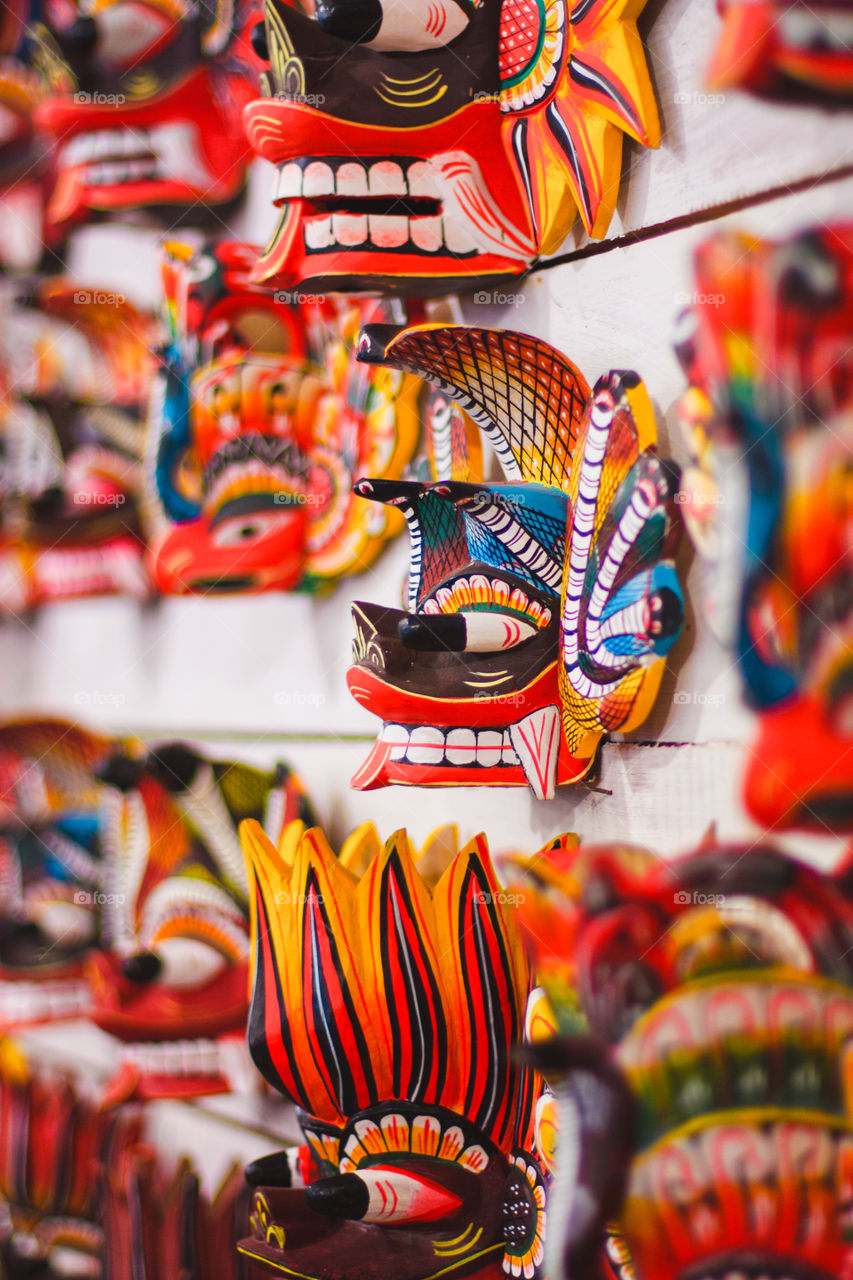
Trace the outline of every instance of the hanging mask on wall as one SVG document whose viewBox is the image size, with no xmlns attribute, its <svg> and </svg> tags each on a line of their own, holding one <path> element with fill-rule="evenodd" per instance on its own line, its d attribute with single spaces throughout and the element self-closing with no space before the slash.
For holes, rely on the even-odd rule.
<svg viewBox="0 0 853 1280">
<path fill-rule="evenodd" d="M 41 73 L 48 86 L 48 97 L 36 111 L 36 123 L 53 137 L 57 146 L 56 177 L 48 209 L 49 222 L 59 228 L 140 209 L 173 225 L 183 214 L 196 224 L 210 209 L 224 215 L 244 190 L 248 159 L 240 112 L 256 91 L 257 65 L 245 39 L 245 27 L 255 11 L 252 3 L 195 3 L 188 0 L 98 0 L 93 5 L 68 0 L 45 0 L 42 19 L 34 30 Z"/>
<path fill-rule="evenodd" d="M 816 5 L 799 0 L 764 0 L 760 3 L 741 3 L 737 0 L 717 0 L 724 26 L 708 73 L 709 87 L 720 90 L 742 89 L 760 96 L 794 102 L 814 102 L 848 107 L 853 104 L 853 17 L 848 0 L 820 0 Z"/>
<path fill-rule="evenodd" d="M 638 726 L 655 700 L 666 655 L 682 629 L 683 602 L 673 560 L 681 532 L 675 504 L 676 468 L 657 456 L 654 411 L 637 374 L 613 372 L 600 379 L 592 393 L 578 370 L 560 353 L 537 339 L 510 332 L 427 325 L 406 330 L 367 328 L 359 344 L 359 358 L 426 377 L 460 402 L 494 446 L 507 479 L 502 483 L 405 484 L 366 480 L 356 487 L 361 496 L 395 506 L 404 513 L 413 539 L 407 612 L 359 602 L 353 606 L 356 634 L 348 684 L 356 699 L 384 721 L 379 739 L 352 785 L 530 785 L 538 798 L 552 798 L 557 785 L 579 781 L 589 772 L 604 733 Z"/>
<path fill-rule="evenodd" d="M 0 1031 L 24 1024 L 78 1016 L 89 1007 L 89 994 L 83 975 L 83 960 L 99 939 L 100 892 L 103 880 L 99 814 L 100 790 L 95 773 L 111 751 L 110 741 L 63 720 L 20 719 L 0 724 L 0 1017 Z"/>
<path fill-rule="evenodd" d="M 565 1034 L 531 1046 L 529 1060 L 548 1075 L 558 1106 L 557 1126 L 567 1126 L 574 1140 L 557 1144 L 550 1206 L 546 1247 L 546 1274 L 559 1280 L 585 1273 L 578 1265 L 603 1229 L 588 1230 L 603 1199 L 622 1185 L 622 1205 L 611 1210 L 637 1280 L 684 1280 L 697 1276 L 800 1276 L 823 1280 L 847 1274 L 853 1257 L 845 1213 L 852 1155 L 848 1085 L 853 1008 L 853 968 L 847 946 L 853 924 L 849 864 L 830 877 L 769 846 L 717 846 L 711 838 L 698 852 L 672 863 L 639 849 L 582 847 L 569 867 L 550 866 L 547 852 L 540 855 L 519 888 L 520 920 L 559 1025 L 583 1016 L 587 1034 Z M 595 1121 L 631 1099 L 634 1118 L 619 1131 L 601 1133 Z M 588 1070 L 596 1055 L 600 1061 L 591 1080 Z"/>
<path fill-rule="evenodd" d="M 366 370 L 351 358 L 359 326 L 369 317 L 387 318 L 387 304 L 297 301 L 252 284 L 249 274 L 257 252 L 247 245 L 220 241 L 195 254 L 180 244 L 168 248 L 164 276 L 170 339 L 151 422 L 155 477 L 164 514 L 176 524 L 161 535 L 152 551 L 153 576 L 160 591 L 174 594 L 327 588 L 341 576 L 368 567 L 388 537 L 400 528 L 399 518 L 380 519 L 351 492 L 354 481 L 377 467 L 380 474 L 397 477 L 412 457 L 419 437 L 418 401 L 424 389 L 418 379 L 385 370 Z"/>
<path fill-rule="evenodd" d="M 265 25 L 256 44 L 271 66 L 261 79 L 261 94 L 243 114 L 249 139 L 256 152 L 277 167 L 274 203 L 281 211 L 279 223 L 257 267 L 256 278 L 288 287 L 302 281 L 322 290 L 383 289 L 408 294 L 443 293 L 519 274 L 561 245 L 578 214 L 590 235 L 603 237 L 615 208 L 620 179 L 623 132 L 646 147 L 659 144 L 657 112 L 636 20 L 643 5 L 588 0 L 571 8 L 549 0 L 536 7 L 505 0 L 448 0 L 404 6 L 395 0 L 323 0 L 312 17 L 279 0 L 264 0 Z"/>
<path fill-rule="evenodd" d="M 34 123 L 34 112 L 45 95 L 45 84 L 34 66 L 33 43 L 27 32 L 29 5 L 20 0 L 7 6 L 0 30 L 0 267 L 11 272 L 31 271 L 38 267 L 47 249 L 56 247 L 55 238 L 50 235 L 43 219 L 50 186 L 52 153 L 50 140 Z"/>
<path fill-rule="evenodd" d="M 94 1004 L 93 1021 L 128 1044 L 121 1065 L 106 1094 L 111 1104 L 135 1096 L 186 1097 L 226 1090 L 240 1065 L 239 1038 L 245 1023 L 248 995 L 248 913 L 245 872 L 236 826 L 247 817 L 261 817 L 274 835 L 283 823 L 310 813 L 301 785 L 284 765 L 271 774 L 240 764 L 208 761 L 183 743 L 159 746 L 145 760 L 119 753 L 104 766 L 103 837 L 106 864 L 103 921 L 104 949 L 91 957 L 88 970 Z"/>
<path fill-rule="evenodd" d="M 851 455 L 853 451 L 853 369 L 849 351 L 853 320 L 853 229 L 842 226 L 810 232 L 783 244 L 724 234 L 705 242 L 696 256 L 697 304 L 679 336 L 678 351 L 691 385 L 682 404 L 682 419 L 694 457 L 684 481 L 684 511 L 690 533 L 705 562 L 710 615 L 722 640 L 736 655 L 747 701 L 761 717 L 745 780 L 746 807 L 766 826 L 791 825 L 846 831 L 853 829 L 853 761 L 849 707 L 853 686 L 851 581 Z"/>
<path fill-rule="evenodd" d="M 57 599 L 119 592 L 145 599 L 151 590 L 145 568 L 142 500 L 143 410 L 154 366 L 150 348 L 155 336 L 151 320 L 116 293 L 78 288 L 62 279 L 44 283 L 29 305 L 9 308 L 0 343 L 8 391 L 1 404 L 0 491 L 3 497 L 4 552 L 0 580 L 0 603 L 15 611 Z"/>
<path fill-rule="evenodd" d="M 336 859 L 320 830 L 287 832 L 278 851 L 252 822 L 242 832 L 252 883 L 254 987 L 248 1039 L 255 1062 L 271 1084 L 297 1104 L 306 1145 L 259 1159 L 246 1172 L 254 1191 L 248 1236 L 238 1246 L 258 1274 L 292 1272 L 319 1280 L 340 1280 L 356 1274 L 422 1280 L 437 1274 L 495 1280 L 508 1274 L 531 1276 L 542 1255 L 545 1192 L 542 1172 L 528 1145 L 538 1079 L 515 1063 L 511 1048 L 520 1035 L 530 977 L 482 835 L 455 854 L 452 839 L 444 842 L 444 858 L 435 858 L 440 841 L 430 841 L 431 869 L 421 874 L 405 832 L 396 833 L 379 852 L 363 828 Z"/>
</svg>

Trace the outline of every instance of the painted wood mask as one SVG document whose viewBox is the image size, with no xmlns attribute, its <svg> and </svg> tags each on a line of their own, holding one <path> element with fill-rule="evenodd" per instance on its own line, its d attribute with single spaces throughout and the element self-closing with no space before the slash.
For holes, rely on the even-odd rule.
<svg viewBox="0 0 853 1280">
<path fill-rule="evenodd" d="M 0 399 L 0 496 L 2 500 L 2 541 L 0 553 L 0 606 L 16 612 L 48 601 L 88 595 L 120 593 L 145 599 L 151 590 L 144 562 L 142 499 L 143 410 L 155 364 L 149 348 L 155 337 L 151 319 L 116 293 L 77 287 L 62 277 L 43 282 L 24 304 L 10 302 L 0 333 L 2 395 Z"/>
<path fill-rule="evenodd" d="M 89 958 L 88 971 L 94 1006 L 91 1016 L 100 1027 L 127 1042 L 124 1058 L 105 1095 L 112 1104 L 130 1097 L 186 1097 L 229 1089 L 232 1038 L 245 1027 L 248 994 L 249 927 L 245 872 L 237 832 L 239 821 L 258 816 L 276 836 L 282 824 L 311 813 L 301 785 L 284 765 L 271 774 L 240 764 L 208 760 L 182 743 L 167 743 L 142 758 L 119 751 L 101 770 L 105 870 L 102 918 L 104 947 Z"/>
<path fill-rule="evenodd" d="M 502 483 L 478 484 L 441 480 L 433 484 L 361 481 L 358 494 L 400 508 L 410 528 L 412 551 L 406 611 L 360 602 L 353 606 L 356 635 L 348 683 L 355 698 L 384 722 L 378 740 L 352 784 L 363 789 L 387 785 L 529 785 L 538 798 L 552 798 L 557 785 L 579 781 L 589 772 L 604 733 L 636 727 L 645 718 L 658 690 L 666 655 L 682 628 L 683 602 L 673 560 L 680 535 L 675 467 L 657 455 L 654 413 L 642 383 L 634 372 L 610 372 L 591 391 L 580 372 L 559 352 L 537 339 L 510 332 L 426 325 L 406 330 L 365 328 L 359 346 L 359 359 L 419 373 L 461 403 L 494 446 L 507 480 Z"/>
<path fill-rule="evenodd" d="M 47 249 L 57 246 L 45 225 L 44 214 L 49 190 L 52 151 L 49 138 L 36 127 L 33 117 L 36 108 L 45 95 L 45 86 L 33 63 L 33 44 L 26 31 L 29 6 L 22 0 L 16 0 L 6 8 L 0 27 L 0 264 L 7 271 L 32 271 L 40 264 Z"/>
<path fill-rule="evenodd" d="M 719 90 L 742 89 L 764 97 L 794 102 L 812 102 L 842 106 L 853 106 L 853 15 L 846 0 L 821 0 L 816 5 L 799 0 L 763 0 L 759 3 L 741 3 L 737 0 L 717 0 L 724 26 L 708 73 L 709 86 Z"/>
<path fill-rule="evenodd" d="M 239 115 L 256 90 L 257 64 L 244 38 L 244 27 L 254 11 L 252 3 L 189 3 L 185 0 L 99 0 L 91 5 L 69 0 L 44 0 L 41 21 L 35 29 L 41 73 L 48 87 L 47 99 L 36 109 L 36 123 L 56 141 L 57 153 L 55 182 L 48 207 L 48 220 L 55 229 L 141 209 L 173 225 L 185 213 L 197 224 L 207 208 L 224 213 L 243 192 L 249 158 Z"/>
<path fill-rule="evenodd" d="M 838 226 L 811 232 L 785 243 L 760 242 L 732 234 L 713 238 L 701 246 L 695 261 L 698 303 L 684 323 L 677 346 L 691 385 L 681 404 L 681 416 L 694 456 L 683 483 L 683 508 L 690 533 L 706 564 L 708 613 L 738 662 L 746 699 L 759 715 L 758 735 L 752 745 L 745 780 L 746 805 L 760 823 L 846 831 L 853 829 L 853 758 L 849 710 L 853 681 L 850 529 L 853 522 L 850 479 L 853 427 L 850 337 L 853 330 L 853 228 Z"/>
<path fill-rule="evenodd" d="M 549 1204 L 565 1210 L 549 1213 L 545 1267 L 552 1280 L 586 1274 L 577 1265 L 601 1229 L 590 1210 L 623 1183 L 622 1208 L 613 1214 L 631 1261 L 625 1274 L 644 1280 L 747 1276 L 827 1280 L 848 1274 L 853 1260 L 849 1223 L 853 1121 L 850 1106 L 850 1036 L 853 1029 L 853 971 L 849 948 L 853 916 L 849 862 L 835 875 L 825 875 L 769 845 L 719 846 L 711 839 L 696 853 L 671 863 L 637 848 L 582 848 L 552 863 L 542 854 L 519 895 L 521 921 L 562 1034 L 533 1046 L 528 1057 L 547 1075 L 555 1091 L 560 1131 Z M 631 1103 L 634 1124 L 604 1133 L 596 1122 Z"/>
<path fill-rule="evenodd" d="M 35 718 L 8 721 L 0 725 L 0 1031 L 24 1024 L 80 1016 L 91 1003 L 83 974 L 83 959 L 99 939 L 100 890 L 103 870 L 100 843 L 100 787 L 95 773 L 113 749 L 109 739 L 88 732 L 67 721 Z"/>
<path fill-rule="evenodd" d="M 273 203 L 281 210 L 280 222 L 257 267 L 256 277 L 288 287 L 300 281 L 325 290 L 380 288 L 409 294 L 446 292 L 518 274 L 562 244 L 578 214 L 590 235 L 604 236 L 613 212 L 619 187 L 623 132 L 646 147 L 659 144 L 657 112 L 636 22 L 643 0 L 585 0 L 570 7 L 559 0 L 443 0 L 403 4 L 395 0 L 322 0 L 312 17 L 281 0 L 264 0 L 265 24 L 255 44 L 270 64 L 261 81 L 261 97 L 247 107 L 243 117 L 252 147 L 278 169 Z"/>
<path fill-rule="evenodd" d="M 153 580 L 162 592 L 178 594 L 301 588 L 321 592 L 343 575 L 368 567 L 401 523 L 395 512 L 380 520 L 352 492 L 353 481 L 377 467 L 381 473 L 396 478 L 413 456 L 419 437 L 420 380 L 395 372 L 362 369 L 351 357 L 359 327 L 368 317 L 387 318 L 387 304 L 310 298 L 303 302 L 252 284 L 248 274 L 258 252 L 248 245 L 221 241 L 195 253 L 176 243 L 167 250 L 164 279 L 170 337 L 151 423 L 156 485 L 164 514 L 175 523 L 156 539 L 151 555 Z"/>
<path fill-rule="evenodd" d="M 529 973 L 482 835 L 457 852 L 453 840 L 434 839 L 419 860 L 402 830 L 381 846 L 372 830 L 359 829 L 336 858 L 321 832 L 294 827 L 276 849 L 253 822 L 241 829 L 252 883 L 254 982 L 248 1041 L 256 1064 L 271 1084 L 297 1104 L 306 1145 L 259 1159 L 246 1170 L 254 1189 L 249 1236 L 238 1244 L 256 1276 L 289 1272 L 318 1280 L 423 1280 L 436 1274 L 494 1280 L 507 1274 L 531 1276 L 542 1255 L 544 1189 L 540 1168 L 528 1145 L 538 1079 L 517 1065 L 510 1050 L 521 1034 Z"/>
</svg>

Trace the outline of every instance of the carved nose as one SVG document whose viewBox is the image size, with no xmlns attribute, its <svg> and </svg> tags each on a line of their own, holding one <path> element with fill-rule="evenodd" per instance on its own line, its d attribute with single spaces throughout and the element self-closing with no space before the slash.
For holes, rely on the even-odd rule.
<svg viewBox="0 0 853 1280">
<path fill-rule="evenodd" d="M 326 33 L 352 43 L 364 43 L 374 38 L 379 30 L 382 18 L 382 9 L 379 0 L 320 0 L 316 9 L 316 18 Z"/>
</svg>

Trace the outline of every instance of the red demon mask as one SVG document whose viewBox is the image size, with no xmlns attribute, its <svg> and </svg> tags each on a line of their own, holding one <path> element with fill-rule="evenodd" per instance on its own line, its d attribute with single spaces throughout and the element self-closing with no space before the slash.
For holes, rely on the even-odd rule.
<svg viewBox="0 0 853 1280">
<path fill-rule="evenodd" d="M 743 0 L 717 0 L 724 26 L 708 75 L 711 87 L 725 90 L 739 87 L 762 96 L 794 101 L 813 101 L 849 106 L 853 101 L 853 14 L 848 0 L 818 0 L 817 4 L 799 0 L 758 0 L 744 4 Z"/>
<path fill-rule="evenodd" d="M 43 25 L 38 28 L 42 67 L 52 89 L 36 114 L 37 123 L 53 136 L 57 145 L 56 178 L 48 210 L 49 221 L 57 227 L 132 209 L 163 210 L 172 224 L 179 211 L 193 211 L 196 221 L 205 208 L 226 206 L 242 193 L 249 156 L 240 121 L 240 111 L 253 94 L 256 75 L 242 33 L 251 5 L 190 4 L 183 0 L 99 0 L 85 7 L 70 0 L 46 0 Z"/>
<path fill-rule="evenodd" d="M 780 244 L 756 242 L 740 236 L 718 236 L 701 247 L 696 262 L 698 307 L 678 349 L 692 385 L 683 402 L 682 417 L 695 458 L 685 475 L 683 508 L 690 532 L 708 567 L 708 612 L 736 656 L 746 698 L 761 717 L 746 776 L 746 803 L 758 821 L 768 826 L 793 825 L 847 832 L 853 828 L 853 620 L 850 458 L 853 447 L 853 370 L 849 339 L 853 326 L 853 227 L 835 226 Z"/>
<path fill-rule="evenodd" d="M 603 236 L 613 211 L 619 184 L 622 131 L 646 145 L 657 145 L 659 133 L 655 106 L 635 21 L 642 4 L 588 0 L 571 8 L 556 0 L 530 5 L 518 0 L 416 0 L 412 5 L 390 0 L 326 0 L 311 18 L 281 0 L 265 0 L 264 49 L 271 68 L 261 81 L 262 97 L 248 106 L 244 116 L 251 146 L 278 169 L 274 203 L 282 210 L 279 225 L 258 265 L 257 278 L 288 285 L 303 281 L 328 289 L 378 287 L 407 293 L 440 292 L 525 271 L 540 254 L 552 252 L 564 241 L 577 210 L 590 234 Z"/>
</svg>

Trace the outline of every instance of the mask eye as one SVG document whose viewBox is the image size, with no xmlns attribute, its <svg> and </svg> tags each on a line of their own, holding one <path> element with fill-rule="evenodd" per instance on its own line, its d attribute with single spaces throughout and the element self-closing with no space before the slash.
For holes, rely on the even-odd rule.
<svg viewBox="0 0 853 1280">
<path fill-rule="evenodd" d="M 212 536 L 213 545 L 218 547 L 237 546 L 253 543 L 274 532 L 287 520 L 293 509 L 289 506 L 283 506 L 281 510 L 267 513 L 259 512 L 231 517 L 218 524 Z"/>
<path fill-rule="evenodd" d="M 226 959 L 218 949 L 194 938 L 171 936 L 163 939 L 154 945 L 152 951 L 159 962 L 156 973 L 157 980 L 165 986 L 180 989 L 199 987 L 213 979 L 226 966 Z"/>
<path fill-rule="evenodd" d="M 413 4 L 408 0 L 326 0 L 317 7 L 317 20 L 326 32 L 350 43 L 364 44 L 376 50 L 394 52 L 414 52 L 440 48 L 448 44 L 462 33 L 470 20 L 456 0 L 421 0 Z"/>
<path fill-rule="evenodd" d="M 455 613 L 420 615 L 412 615 L 399 621 L 400 640 L 409 648 L 423 652 L 434 651 L 495 653 L 518 646 L 537 634 L 537 628 L 513 614 L 495 611 L 485 612 L 460 612 Z"/>
</svg>

